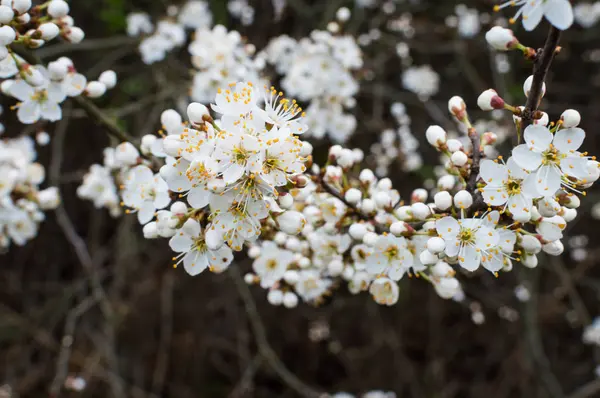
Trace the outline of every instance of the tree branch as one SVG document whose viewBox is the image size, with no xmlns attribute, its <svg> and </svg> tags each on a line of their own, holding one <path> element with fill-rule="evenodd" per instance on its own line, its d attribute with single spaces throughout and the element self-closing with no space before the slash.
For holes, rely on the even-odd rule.
<svg viewBox="0 0 600 398">
<path fill-rule="evenodd" d="M 288 369 L 278 356 L 269 343 L 264 325 L 262 321 L 251 292 L 240 273 L 239 269 L 236 265 L 232 265 L 229 269 L 229 273 L 243 301 L 250 324 L 253 331 L 257 347 L 261 356 L 286 385 L 292 389 L 302 397 L 313 398 L 318 398 L 323 395 L 316 391 L 302 381 Z"/>
<path fill-rule="evenodd" d="M 561 33 L 562 32 L 551 25 L 544 47 L 538 50 L 534 60 L 533 69 L 533 80 L 531 90 L 530 90 L 522 117 L 522 128 L 523 130 L 533 122 L 535 113 L 536 112 L 542 97 L 542 90 L 550 65 L 553 60 L 557 49 Z"/>
</svg>

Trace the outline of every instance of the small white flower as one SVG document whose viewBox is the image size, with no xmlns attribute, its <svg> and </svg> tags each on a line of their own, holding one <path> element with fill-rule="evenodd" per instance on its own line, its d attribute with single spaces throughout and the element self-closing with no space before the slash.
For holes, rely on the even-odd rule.
<svg viewBox="0 0 600 398">
<path fill-rule="evenodd" d="M 189 218 L 184 224 L 170 240 L 169 245 L 173 251 L 180 253 L 175 259 L 179 259 L 176 264 L 183 262 L 185 270 L 191 275 L 194 276 L 204 271 L 207 267 L 216 271 L 221 271 L 227 267 L 233 259 L 233 254 L 230 248 L 224 245 L 217 250 L 210 250 L 206 244 L 202 232 L 200 222 Z"/>
<path fill-rule="evenodd" d="M 495 11 L 509 6 L 520 7 L 514 17 L 509 20 L 513 23 L 522 15 L 524 29 L 530 31 L 536 28 L 544 16 L 552 25 L 554 25 L 557 29 L 564 30 L 570 27 L 574 19 L 573 9 L 569 0 L 511 0 L 495 7 Z"/>
<path fill-rule="evenodd" d="M 154 175 L 150 169 L 145 166 L 137 166 L 128 173 L 127 179 L 123 193 L 123 201 L 125 205 L 137 211 L 140 224 L 145 224 L 153 218 L 156 209 L 161 209 L 169 205 L 171 201 L 167 184 L 158 174 Z"/>
<path fill-rule="evenodd" d="M 581 128 L 573 128 L 560 130 L 553 135 L 545 126 L 530 126 L 526 128 L 524 134 L 525 143 L 513 148 L 513 158 L 519 166 L 535 175 L 535 186 L 540 196 L 552 196 L 562 185 L 570 189 L 576 184 L 568 179 L 573 177 L 577 182 L 588 183 L 587 158 L 576 150 L 583 144 L 585 133 Z"/>
<path fill-rule="evenodd" d="M 374 245 L 373 251 L 366 260 L 367 271 L 373 275 L 377 275 L 385 273 L 391 279 L 396 281 L 401 279 L 404 274 L 413 264 L 413 254 L 409 251 L 407 242 L 405 238 L 391 235 L 380 235 Z"/>
<path fill-rule="evenodd" d="M 398 284 L 394 281 L 390 279 L 385 277 L 381 277 L 374 280 L 369 288 L 369 292 L 372 296 L 375 302 L 382 305 L 386 305 L 390 306 L 394 304 L 398 301 L 399 295 L 399 289 Z"/>
</svg>

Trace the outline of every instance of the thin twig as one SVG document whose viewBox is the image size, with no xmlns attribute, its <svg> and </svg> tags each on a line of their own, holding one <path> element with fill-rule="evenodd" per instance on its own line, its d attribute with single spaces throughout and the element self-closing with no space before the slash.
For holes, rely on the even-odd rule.
<svg viewBox="0 0 600 398">
<path fill-rule="evenodd" d="M 568 398 L 589 398 L 595 396 L 600 393 L 600 380 L 595 379 L 577 389 L 577 390 L 568 396 Z"/>
<path fill-rule="evenodd" d="M 237 266 L 233 265 L 229 269 L 229 273 L 243 301 L 250 324 L 253 331 L 257 347 L 261 356 L 285 384 L 292 389 L 302 397 L 317 398 L 323 395 L 306 384 L 289 370 L 277 355 L 269 343 L 264 325 L 261 318 L 250 290 L 241 275 Z"/>
<path fill-rule="evenodd" d="M 68 375 L 69 364 L 77 319 L 94 305 L 98 301 L 92 297 L 87 297 L 69 312 L 65 322 L 63 337 L 61 341 L 61 348 L 58 356 L 55 376 L 50 388 L 50 396 L 55 398 L 59 397 L 63 385 Z"/>
<path fill-rule="evenodd" d="M 544 47 L 538 50 L 534 60 L 533 69 L 533 80 L 522 117 L 522 128 L 523 130 L 533 122 L 535 113 L 537 111 L 542 95 L 542 90 L 548 71 L 556 52 L 561 33 L 561 31 L 551 25 Z"/>
<path fill-rule="evenodd" d="M 160 339 L 155 367 L 154 369 L 152 385 L 152 392 L 153 396 L 158 397 L 162 396 L 162 391 L 164 384 L 168 367 L 170 349 L 173 330 L 173 298 L 174 272 L 168 271 L 164 274 L 161 295 L 161 318 Z"/>
</svg>

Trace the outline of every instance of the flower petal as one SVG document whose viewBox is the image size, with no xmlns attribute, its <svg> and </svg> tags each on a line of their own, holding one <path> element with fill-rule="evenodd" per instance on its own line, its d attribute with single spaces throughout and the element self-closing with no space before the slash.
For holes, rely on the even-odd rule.
<svg viewBox="0 0 600 398">
<path fill-rule="evenodd" d="M 476 250 L 475 247 L 468 245 L 469 246 L 464 246 L 460 252 L 458 257 L 459 263 L 463 268 L 471 272 L 477 270 L 481 262 L 481 252 Z"/>
<path fill-rule="evenodd" d="M 539 125 L 529 125 L 525 130 L 524 135 L 524 139 L 527 146 L 537 152 L 542 152 L 548 149 L 553 140 L 553 136 L 547 127 Z"/>
<path fill-rule="evenodd" d="M 198 275 L 208 267 L 208 262 L 207 253 L 201 253 L 197 251 L 192 251 L 185 255 L 183 261 L 186 272 L 192 276 Z"/>
<path fill-rule="evenodd" d="M 557 167 L 553 165 L 546 165 L 539 168 L 535 175 L 535 180 L 536 188 L 538 192 L 541 196 L 550 196 L 554 194 L 560 188 L 561 182 L 561 176 L 559 171 Z"/>
<path fill-rule="evenodd" d="M 538 169 L 542 162 L 542 156 L 540 152 L 535 152 L 528 148 L 527 144 L 521 144 L 514 148 L 512 152 L 512 156 L 514 159 L 517 165 L 526 170 L 532 171 Z"/>
<path fill-rule="evenodd" d="M 547 20 L 559 30 L 564 30 L 568 28 L 572 25 L 574 18 L 573 10 L 571 5 L 568 0 L 545 0 L 545 3 L 543 4 L 544 10 L 544 14 Z"/>
<path fill-rule="evenodd" d="M 559 130 L 554 137 L 553 144 L 559 151 L 566 154 L 573 153 L 581 146 L 585 138 L 585 133 L 583 129 L 579 128 L 571 128 L 567 129 Z"/>
<path fill-rule="evenodd" d="M 480 162 L 480 176 L 486 184 L 494 186 L 499 186 L 506 182 L 508 178 L 508 170 L 506 166 L 493 161 L 489 159 L 486 159 Z"/>
<path fill-rule="evenodd" d="M 448 216 L 436 221 L 436 229 L 438 233 L 442 238 L 447 239 L 451 239 L 456 237 L 460 231 L 460 223 L 454 218 Z"/>
</svg>

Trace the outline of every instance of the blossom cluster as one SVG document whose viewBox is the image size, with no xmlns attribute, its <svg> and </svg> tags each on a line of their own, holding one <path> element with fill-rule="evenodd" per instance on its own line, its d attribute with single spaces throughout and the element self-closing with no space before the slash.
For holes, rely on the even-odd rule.
<svg viewBox="0 0 600 398">
<path fill-rule="evenodd" d="M 264 56 L 269 64 L 273 65 L 277 73 L 282 75 L 281 85 L 286 92 L 302 101 L 309 103 L 306 107 L 306 122 L 310 127 L 310 136 L 319 139 L 328 136 L 333 142 L 344 143 L 353 134 L 357 123 L 355 116 L 345 110 L 355 107 L 355 97 L 360 86 L 352 73 L 363 66 L 362 53 L 354 37 L 349 35 L 335 35 L 326 31 L 313 31 L 308 38 L 297 40 L 285 35 L 273 39 L 264 50 Z"/>
<path fill-rule="evenodd" d="M 0 141 L 0 248 L 6 249 L 10 246 L 11 242 L 18 246 L 22 246 L 37 235 L 39 225 L 45 218 L 44 210 L 55 209 L 60 203 L 60 198 L 57 188 L 51 187 L 44 189 L 39 188 L 45 179 L 45 169 L 41 164 L 36 162 L 37 153 L 34 140 L 29 137 L 13 138 Z"/>
<path fill-rule="evenodd" d="M 60 104 L 68 97 L 83 95 L 93 98 L 99 97 L 116 85 L 116 74 L 110 70 L 102 73 L 97 81 L 88 81 L 82 74 L 78 74 L 70 58 L 63 57 L 48 64 L 47 68 L 41 65 L 31 65 L 15 52 L 12 46 L 18 44 L 35 49 L 58 37 L 73 43 L 79 43 L 84 37 L 84 30 L 74 25 L 73 19 L 69 14 L 69 5 L 63 0 L 52 0 L 37 6 L 32 6 L 31 0 L 11 0 L 0 3 L 0 78 L 5 79 L 0 87 L 2 93 L 21 101 L 15 105 L 19 122 L 32 125 L 40 120 L 55 121 L 62 119 Z"/>
</svg>

